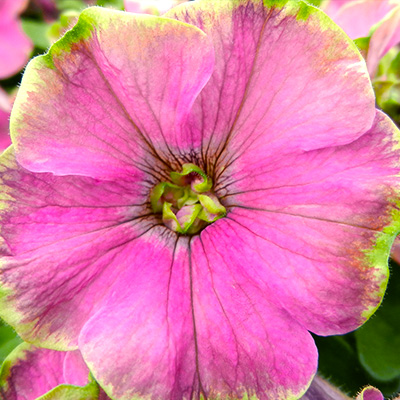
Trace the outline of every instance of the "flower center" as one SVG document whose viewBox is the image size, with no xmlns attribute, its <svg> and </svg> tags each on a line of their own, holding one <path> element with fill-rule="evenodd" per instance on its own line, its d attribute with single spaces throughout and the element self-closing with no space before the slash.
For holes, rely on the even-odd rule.
<svg viewBox="0 0 400 400">
<path fill-rule="evenodd" d="M 182 173 L 172 172 L 170 173 L 172 183 L 168 182 L 161 182 L 154 187 L 151 193 L 150 199 L 152 208 L 155 213 L 162 213 L 162 219 L 164 224 L 172 230 L 182 234 L 195 234 L 211 223 L 225 216 L 226 214 L 226 209 L 219 201 L 215 194 L 210 191 L 212 187 L 212 181 L 200 168 L 193 164 L 189 163 L 182 165 Z"/>
</svg>

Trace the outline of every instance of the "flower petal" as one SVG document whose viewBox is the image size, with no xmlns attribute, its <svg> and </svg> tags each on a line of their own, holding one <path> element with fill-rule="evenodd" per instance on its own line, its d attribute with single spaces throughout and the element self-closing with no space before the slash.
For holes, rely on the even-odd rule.
<svg viewBox="0 0 400 400">
<path fill-rule="evenodd" d="M 384 400 L 384 398 L 382 394 L 379 390 L 374 387 L 370 386 L 366 386 L 359 394 L 356 399 L 357 400 Z"/>
<path fill-rule="evenodd" d="M 189 129 L 206 162 L 219 157 L 220 153 L 224 152 L 219 162 L 222 170 L 237 153 L 245 149 L 262 147 L 265 157 L 285 149 L 312 149 L 348 143 L 357 138 L 371 126 L 374 116 L 374 97 L 365 63 L 354 44 L 324 13 L 302 2 L 243 0 L 220 2 L 203 0 L 186 4 L 169 11 L 164 15 L 196 25 L 207 33 L 213 40 L 216 56 L 216 63 L 213 74 L 195 102 L 189 121 Z"/>
<path fill-rule="evenodd" d="M 398 6 L 391 10 L 381 22 L 372 35 L 370 40 L 367 57 L 367 63 L 369 72 L 372 78 L 374 77 L 380 61 L 383 56 L 395 45 L 400 42 L 400 1 Z"/>
<path fill-rule="evenodd" d="M 76 26 L 50 48 L 49 54 L 35 58 L 28 66 L 11 116 L 11 135 L 15 145 L 18 160 L 24 167 L 36 172 L 52 172 L 59 175 L 73 174 L 84 175 L 96 178 L 115 178 L 140 174 L 139 169 L 147 170 L 162 157 L 174 160 L 169 148 L 176 143 L 175 132 L 186 117 L 195 98 L 210 76 L 213 65 L 213 48 L 206 35 L 197 28 L 169 19 L 145 15 L 140 15 L 98 8 L 90 8 L 83 11 Z"/>
<path fill-rule="evenodd" d="M 146 208 L 149 189 L 129 181 L 109 182 L 74 176 L 56 177 L 48 173 L 34 174 L 17 165 L 11 148 L 2 155 L 0 174 L 2 182 L 1 211 L 1 250 L 2 254 L 0 278 L 2 294 L 0 312 L 6 321 L 17 328 L 20 335 L 31 342 L 63 350 L 76 348 L 79 331 L 103 297 L 118 274 L 131 263 L 131 256 L 123 251 L 124 247 L 158 223 L 152 217 L 143 222 L 140 216 L 149 214 Z"/>
<path fill-rule="evenodd" d="M 87 323 L 80 336 L 79 345 L 84 358 L 96 378 L 110 397 L 126 400 L 138 397 L 146 397 L 168 399 L 186 399 L 197 398 L 202 394 L 207 398 L 242 398 L 247 394 L 277 400 L 295 398 L 305 391 L 316 370 L 317 356 L 315 345 L 309 333 L 295 322 L 285 311 L 276 307 L 258 291 L 250 290 L 256 283 L 242 281 L 240 276 L 236 278 L 232 277 L 230 268 L 219 254 L 229 252 L 229 248 L 212 250 L 211 261 L 205 256 L 201 240 L 197 237 L 191 241 L 187 238 L 179 239 L 174 250 L 169 244 L 169 252 L 162 252 L 155 262 L 149 263 L 149 250 L 143 250 L 138 257 L 138 265 L 146 265 L 140 276 L 131 277 L 127 272 L 124 281 L 130 282 L 130 286 L 116 294 L 114 298 Z M 118 366 L 113 370 L 105 366 L 104 359 L 110 364 Z"/>
<path fill-rule="evenodd" d="M 17 19 L 18 15 L 25 7 L 27 3 L 27 0 L 2 0 L 0 6 L 0 13 L 1 17 L 0 22 L 0 79 L 7 78 L 21 70 L 24 65 L 28 61 L 29 55 L 32 49 L 32 43 L 28 37 L 24 34 L 20 23 Z"/>
<path fill-rule="evenodd" d="M 47 393 L 46 400 L 67 400 L 72 398 L 75 400 L 97 400 L 99 390 L 95 382 L 89 384 L 89 371 L 87 367 L 82 368 L 82 359 L 79 352 L 73 352 L 70 360 L 74 359 L 76 363 L 71 363 L 70 367 L 74 370 L 75 366 L 80 372 L 80 376 L 75 372 L 75 379 L 64 380 L 63 367 L 66 357 L 71 354 L 68 352 L 61 352 L 39 348 L 26 343 L 22 343 L 5 360 L 1 370 L 0 379 L 0 391 L 4 399 L 11 400 L 35 400 L 40 398 Z M 64 397 L 65 393 L 70 395 Z"/>
<path fill-rule="evenodd" d="M 155 234 L 135 249 L 135 257 L 136 269 L 126 269 L 121 275 L 120 283 L 104 308 L 100 309 L 84 327 L 79 340 L 79 347 L 85 360 L 94 376 L 110 397 L 122 400 L 136 398 L 175 399 L 192 398 L 190 394 L 195 392 L 196 378 L 195 348 L 190 298 L 190 285 L 188 271 L 188 255 L 186 239 L 178 241 L 172 236 L 165 236 L 162 242 Z"/>
<path fill-rule="evenodd" d="M 251 159 L 258 158 L 249 154 L 246 159 L 249 164 L 238 164 L 237 173 L 231 177 L 229 195 L 219 197 L 228 211 L 226 223 L 233 232 L 233 237 L 240 237 L 241 245 L 232 247 L 232 260 L 236 258 L 249 266 L 247 270 L 248 278 L 262 282 L 265 292 L 280 293 L 275 299 L 309 330 L 323 335 L 344 333 L 356 328 L 368 318 L 380 303 L 386 284 L 388 273 L 387 261 L 390 247 L 400 228 L 398 207 L 399 179 L 399 131 L 384 113 L 378 112 L 374 125 L 368 133 L 349 145 L 308 152 L 279 159 L 266 159 L 264 164 L 251 164 Z M 221 232 L 209 233 L 218 236 L 226 227 L 220 227 Z M 207 229 L 218 229 L 216 223 Z M 240 167 L 248 170 L 240 172 Z"/>
<path fill-rule="evenodd" d="M 342 3 L 339 9 L 332 8 L 323 9 L 346 33 L 352 40 L 359 38 L 368 36 L 369 33 L 372 27 L 382 19 L 390 11 L 400 3 L 398 0 L 381 0 L 377 1 L 373 0 L 356 0 Z M 338 0 L 332 0 L 333 4 Z"/>
</svg>

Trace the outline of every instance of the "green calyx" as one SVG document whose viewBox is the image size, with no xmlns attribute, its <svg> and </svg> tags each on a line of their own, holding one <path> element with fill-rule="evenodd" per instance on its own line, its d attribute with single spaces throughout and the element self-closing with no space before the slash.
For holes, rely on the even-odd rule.
<svg viewBox="0 0 400 400">
<path fill-rule="evenodd" d="M 182 173 L 172 172 L 170 173 L 172 183 L 168 182 L 162 182 L 156 185 L 151 192 L 150 201 L 154 213 L 161 213 L 164 224 L 172 230 L 182 234 L 195 234 L 211 223 L 225 216 L 227 211 L 215 195 L 210 191 L 212 187 L 212 181 L 198 166 L 189 163 L 182 165 Z"/>
</svg>

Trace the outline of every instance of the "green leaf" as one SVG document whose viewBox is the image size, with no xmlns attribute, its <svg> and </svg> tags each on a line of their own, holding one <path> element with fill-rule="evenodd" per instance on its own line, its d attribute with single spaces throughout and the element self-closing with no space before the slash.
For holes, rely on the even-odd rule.
<svg viewBox="0 0 400 400">
<path fill-rule="evenodd" d="M 360 389 L 368 385 L 372 385 L 379 388 L 384 395 L 388 397 L 396 395 L 400 387 L 400 380 L 399 378 L 383 383 L 375 380 L 367 373 L 359 361 L 355 341 L 354 333 L 350 333 L 346 335 L 323 337 L 313 336 L 317 345 L 319 354 L 319 362 L 318 373 L 336 387 L 353 398 L 359 393 Z"/>
<path fill-rule="evenodd" d="M 400 376 L 400 299 L 399 295 L 400 291 L 400 268 L 396 264 L 392 269 L 392 274 L 390 277 L 387 293 L 382 305 L 371 319 L 355 333 L 360 362 L 373 378 L 382 381 L 388 381 Z"/>
<path fill-rule="evenodd" d="M 124 0 L 97 0 L 97 5 L 100 6 L 109 8 L 113 8 L 119 10 L 124 10 Z"/>
<path fill-rule="evenodd" d="M 48 40 L 47 33 L 49 27 L 47 23 L 40 21 L 33 20 L 27 19 L 22 19 L 22 27 L 25 33 L 32 41 L 35 47 L 42 50 L 46 50 L 50 45 L 49 38 Z"/>
<path fill-rule="evenodd" d="M 7 325 L 0 320 L 0 365 L 11 351 L 21 343 L 22 343 L 22 340 L 9 325 Z"/>
</svg>

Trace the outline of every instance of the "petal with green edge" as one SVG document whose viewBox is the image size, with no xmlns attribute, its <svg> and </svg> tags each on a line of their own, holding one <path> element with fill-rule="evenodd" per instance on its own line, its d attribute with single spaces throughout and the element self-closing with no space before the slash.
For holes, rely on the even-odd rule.
<svg viewBox="0 0 400 400">
<path fill-rule="evenodd" d="M 157 223 L 153 218 L 142 219 L 142 214 L 149 215 L 145 207 L 148 194 L 147 188 L 133 182 L 120 180 L 116 182 L 94 180 L 90 178 L 73 176 L 57 177 L 48 173 L 34 174 L 20 167 L 15 161 L 12 147 L 1 158 L 0 175 L 2 188 L 1 201 L 1 250 L 2 254 L 0 279 L 1 285 L 0 314 L 12 326 L 18 326 L 18 332 L 25 340 L 61 350 L 76 349 L 78 333 L 86 321 L 101 303 L 104 295 L 109 291 L 110 284 L 131 261 L 121 249 L 126 244 L 135 240 Z"/>
<path fill-rule="evenodd" d="M 230 267 L 220 258 L 210 261 L 203 251 L 201 239 L 197 236 L 192 240 L 182 237 L 168 245 L 169 254 L 150 264 L 144 256 L 151 257 L 146 250 L 138 256 L 138 265 L 148 265 L 134 280 L 127 271 L 123 280 L 130 283 L 123 291 L 119 291 L 83 328 L 79 341 L 79 347 L 94 376 L 110 397 L 125 400 L 134 398 L 175 399 L 210 398 L 253 398 L 281 400 L 298 398 L 307 388 L 316 370 L 317 364 L 316 348 L 310 334 L 281 308 L 277 307 L 250 283 L 241 287 L 240 277 L 232 277 Z M 211 253 L 225 254 L 231 250 L 224 243 Z M 109 364 L 117 367 L 110 369 Z"/>
<path fill-rule="evenodd" d="M 0 395 L 2 399 L 13 400 L 97 400 L 99 395 L 99 387 L 95 381 L 89 381 L 89 370 L 83 363 L 82 357 L 78 351 L 70 353 L 38 348 L 27 343 L 23 343 L 16 348 L 6 359 L 2 366 L 0 374 Z M 74 372 L 72 377 L 65 378 L 65 360 L 69 356 L 69 366 Z"/>
<path fill-rule="evenodd" d="M 212 38 L 216 54 L 214 71 L 209 81 L 198 97 L 191 112 L 187 129 L 195 139 L 196 146 L 201 147 L 201 156 L 206 159 L 217 159 L 223 169 L 236 154 L 251 148 L 262 148 L 264 157 L 289 149 L 307 150 L 348 143 L 355 139 L 371 127 L 375 112 L 374 97 L 365 63 L 354 44 L 323 12 L 302 2 L 272 1 L 248 1 L 238 0 L 219 2 L 203 0 L 182 5 L 169 11 L 164 15 L 198 26 Z"/>
<path fill-rule="evenodd" d="M 174 161 L 170 148 L 178 145 L 180 126 L 185 120 L 193 102 L 211 74 L 214 56 L 212 46 L 205 34 L 195 27 L 170 19 L 95 8 L 90 8 L 83 11 L 76 26 L 51 47 L 47 55 L 37 57 L 31 61 L 26 70 L 11 116 L 11 136 L 16 148 L 17 159 L 24 167 L 37 172 L 52 172 L 58 175 L 74 174 L 107 179 L 125 176 L 143 177 L 143 170 L 149 170 L 161 156 Z M 192 140 L 188 136 L 185 141 L 188 147 Z"/>
<path fill-rule="evenodd" d="M 209 227 L 210 235 L 219 236 L 225 230 L 233 230 L 231 241 L 236 237 L 241 238 L 241 246 L 235 246 L 230 257 L 238 263 L 249 265 L 246 272 L 250 280 L 263 282 L 264 291 L 280 294 L 276 299 L 283 306 L 308 329 L 315 333 L 324 335 L 345 333 L 361 325 L 372 313 L 380 303 L 386 286 L 388 271 L 387 261 L 391 245 L 400 227 L 398 207 L 399 179 L 400 165 L 399 132 L 395 125 L 383 114 L 378 111 L 373 128 L 352 144 L 278 158 L 265 159 L 264 164 L 252 161 L 260 158 L 250 153 L 237 161 L 236 171 L 217 193 L 229 212 L 223 221 L 230 227 L 219 228 L 219 232 L 211 233 L 219 227 L 215 224 Z M 225 190 L 229 190 L 229 194 L 223 195 Z"/>
</svg>

